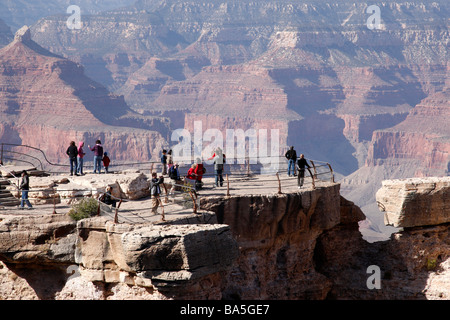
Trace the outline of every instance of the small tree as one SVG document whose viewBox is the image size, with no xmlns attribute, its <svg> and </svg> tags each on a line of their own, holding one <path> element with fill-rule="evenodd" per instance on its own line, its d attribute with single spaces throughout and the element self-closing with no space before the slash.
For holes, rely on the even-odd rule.
<svg viewBox="0 0 450 320">
<path fill-rule="evenodd" d="M 97 214 L 98 206 L 98 205 L 97 201 L 93 198 L 83 198 L 83 199 L 74 204 L 69 212 L 69 216 L 76 221 L 91 217 L 92 216 Z"/>
</svg>

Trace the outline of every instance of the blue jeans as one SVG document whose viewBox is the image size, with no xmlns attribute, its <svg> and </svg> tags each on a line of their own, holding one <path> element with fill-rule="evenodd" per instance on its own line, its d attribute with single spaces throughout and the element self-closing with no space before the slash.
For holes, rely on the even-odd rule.
<svg viewBox="0 0 450 320">
<path fill-rule="evenodd" d="M 218 186 L 219 186 L 219 180 L 220 182 L 220 186 L 223 186 L 223 181 L 224 181 L 222 173 L 224 171 L 221 169 L 216 169 L 215 172 L 215 185 Z"/>
<path fill-rule="evenodd" d="M 74 158 L 70 158 L 70 173 L 72 174 L 74 171 L 76 174 L 77 168 L 77 157 L 72 157 Z"/>
<path fill-rule="evenodd" d="M 83 165 L 84 159 L 79 157 L 78 160 L 77 173 L 82 174 L 83 174 Z"/>
<path fill-rule="evenodd" d="M 292 175 L 291 174 L 291 167 L 292 169 L 292 174 L 295 175 L 295 160 L 293 159 L 289 159 L 288 164 L 288 176 Z"/>
<path fill-rule="evenodd" d="M 101 168 L 102 156 L 94 156 L 94 172 L 95 174 L 98 168 L 98 173 L 101 173 Z"/>
<path fill-rule="evenodd" d="M 24 201 L 27 205 L 27 206 L 31 208 L 32 206 L 28 199 L 28 190 L 22 190 L 22 197 L 20 207 L 23 208 L 24 206 Z"/>
</svg>

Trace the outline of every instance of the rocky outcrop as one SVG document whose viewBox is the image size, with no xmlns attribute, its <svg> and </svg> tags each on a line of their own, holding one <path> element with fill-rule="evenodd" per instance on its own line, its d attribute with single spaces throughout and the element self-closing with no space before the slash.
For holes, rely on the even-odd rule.
<svg viewBox="0 0 450 320">
<path fill-rule="evenodd" d="M 93 197 L 97 198 L 106 191 L 107 185 L 112 187 L 112 195 L 118 199 L 131 200 L 137 200 L 149 196 L 150 192 L 149 190 L 150 182 L 149 178 L 144 173 L 138 172 L 120 172 L 122 173 L 104 175 L 92 177 L 88 176 L 71 177 L 59 176 L 36 177 L 30 178 L 30 188 L 29 199 L 32 204 L 60 204 L 58 203 L 70 204 L 84 197 Z M 20 200 L 20 193 L 15 186 L 9 185 L 6 189 L 13 193 Z M 18 180 L 12 179 L 15 183 Z"/>
<path fill-rule="evenodd" d="M 180 222 L 157 224 L 117 224 L 100 217 L 73 222 L 66 216 L 57 214 L 38 216 L 0 216 L 0 298 L 5 299 L 166 299 L 448 299 L 450 295 L 449 277 L 450 245 L 448 221 L 435 226 L 424 220 L 393 235 L 389 241 L 370 243 L 363 240 L 357 224 L 365 217 L 359 208 L 339 195 L 339 184 L 330 185 L 297 193 L 273 195 L 247 195 L 224 197 L 202 197 L 201 207 L 215 212 L 216 218 L 205 224 Z M 417 202 L 431 215 L 438 214 L 431 200 Z M 448 192 L 441 192 L 441 198 L 448 202 Z M 414 210 L 406 210 L 404 215 L 415 216 Z M 399 192 L 390 188 L 391 200 Z M 416 183 L 420 190 L 430 186 Z M 440 189 L 448 191 L 448 185 Z"/>
<path fill-rule="evenodd" d="M 166 131 L 164 122 L 146 118 L 132 111 L 125 103 L 122 97 L 110 94 L 104 87 L 85 76 L 80 65 L 58 56 L 41 47 L 31 39 L 30 29 L 23 27 L 16 34 L 14 41 L 0 50 L 0 112 L 2 120 L 0 124 L 0 138 L 1 142 L 30 145 L 43 150 L 52 162 L 59 162 L 68 158 L 65 153 L 70 141 L 84 141 L 86 149 L 88 144 L 94 145 L 97 138 L 101 140 L 113 159 L 150 159 L 165 142 Z M 88 149 L 86 161 L 92 159 L 92 154 Z M 159 132 L 150 130 L 158 128 Z M 57 143 L 53 137 L 58 137 Z"/>
<path fill-rule="evenodd" d="M 369 16 L 366 4 L 352 1 L 324 2 L 268 1 L 255 2 L 215 1 L 188 2 L 184 1 L 143 1 L 120 10 L 83 19 L 83 37 L 65 28 L 61 17 L 48 17 L 33 26 L 33 36 L 44 47 L 88 66 L 88 71 L 106 86 L 124 95 L 127 102 L 134 108 L 168 116 L 175 125 L 171 129 L 180 128 L 180 117 L 187 113 L 187 120 L 212 116 L 222 117 L 229 127 L 234 124 L 228 119 L 236 118 L 235 128 L 241 125 L 238 118 L 247 117 L 258 125 L 266 119 L 275 119 L 288 136 L 282 135 L 281 146 L 294 145 L 301 135 L 303 152 L 312 158 L 333 160 L 339 172 L 346 175 L 361 167 L 369 154 L 369 163 L 375 162 L 385 140 L 381 139 L 373 157 L 368 149 L 374 131 L 390 128 L 403 121 L 412 109 L 426 97 L 445 90 L 448 76 L 448 35 L 445 31 L 447 15 L 446 3 L 439 1 L 386 2 L 379 5 L 382 13 L 380 30 L 371 30 L 365 25 Z M 443 146 L 433 144 L 440 153 Z M 102 47 L 96 44 L 101 37 Z M 413 132 L 422 132 L 414 126 Z M 321 139 L 324 130 L 327 136 Z"/>
<path fill-rule="evenodd" d="M 332 299 L 444 299 L 450 298 L 449 268 L 450 258 L 450 227 L 448 220 L 449 187 L 447 178 L 389 180 L 383 182 L 383 187 L 376 193 L 380 208 L 390 219 L 389 223 L 393 223 L 404 228 L 391 235 L 390 240 L 371 243 L 364 241 L 361 236 L 355 233 L 355 226 L 347 223 L 326 231 L 319 237 L 316 252 L 318 271 L 335 281 L 326 298 Z M 378 270 L 378 288 L 374 288 L 374 270 Z"/>
<path fill-rule="evenodd" d="M 416 176 L 425 176 L 441 174 L 449 171 L 448 165 L 450 158 L 449 154 L 450 150 L 450 130 L 446 123 L 450 113 L 448 102 L 450 94 L 448 89 L 441 92 L 433 94 L 419 103 L 409 114 L 404 121 L 391 128 L 374 132 L 366 163 L 373 166 L 382 163 L 391 159 L 414 160 L 418 161 Z M 420 131 L 415 129 L 420 127 Z"/>
<path fill-rule="evenodd" d="M 385 223 L 397 227 L 401 227 L 408 228 L 412 227 L 436 225 L 450 223 L 450 177 L 444 178 L 430 177 L 432 178 L 418 178 L 402 180 L 390 180 L 384 181 L 381 189 L 377 192 L 376 196 L 380 209 L 385 213 Z"/>
<path fill-rule="evenodd" d="M 215 295 L 210 292 L 182 291 L 186 284 L 191 288 L 196 282 L 207 283 L 209 278 L 217 285 L 217 273 L 226 269 L 237 256 L 237 246 L 230 233 L 228 225 L 186 225 L 170 226 L 113 224 L 100 217 L 75 222 L 65 215 L 48 215 L 44 216 L 11 218 L 2 216 L 0 235 L 2 247 L 0 256 L 2 261 L 2 269 L 6 267 L 27 280 L 36 293 L 20 297 L 24 299 L 92 299 L 107 298 L 108 290 L 97 289 L 91 296 L 88 292 L 78 291 L 80 287 L 93 288 L 92 284 L 126 284 L 133 287 L 144 289 L 143 298 L 175 297 L 197 299 L 220 299 L 220 291 L 215 290 Z M 2 299 L 16 299 L 11 292 L 0 290 Z M 52 275 L 48 274 L 46 270 L 53 270 Z M 56 283 L 65 278 L 64 284 Z M 34 278 L 39 273 L 42 279 Z M 4 274 L 12 271 L 2 270 Z M 45 268 L 40 273 L 38 268 Z M 136 295 L 127 298 L 135 299 Z"/>
</svg>

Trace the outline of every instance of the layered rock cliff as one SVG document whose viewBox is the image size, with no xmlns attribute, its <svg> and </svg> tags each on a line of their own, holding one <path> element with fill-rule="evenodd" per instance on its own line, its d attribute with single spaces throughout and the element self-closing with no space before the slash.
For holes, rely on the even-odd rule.
<svg viewBox="0 0 450 320">
<path fill-rule="evenodd" d="M 446 299 L 450 297 L 449 271 L 450 247 L 448 219 L 422 220 L 417 214 L 415 202 L 431 217 L 442 217 L 442 207 L 448 217 L 448 183 L 436 178 L 433 195 L 427 194 L 429 182 L 416 181 L 414 185 L 424 191 L 419 197 L 399 196 L 397 189 L 406 188 L 413 194 L 410 181 L 393 181 L 385 185 L 390 187 L 381 191 L 380 204 L 390 211 L 392 206 L 406 208 L 402 215 L 411 217 L 416 223 L 399 223 L 404 229 L 396 234 L 388 241 L 371 244 L 363 240 L 358 230 L 358 222 L 365 218 L 359 207 L 339 196 L 339 184 L 334 184 L 296 193 L 276 195 L 246 195 L 226 197 L 202 197 L 201 208 L 213 211 L 215 218 L 188 224 L 186 219 L 159 224 L 115 224 L 104 217 L 86 219 L 75 223 L 62 214 L 38 216 L 0 215 L 0 298 L 6 299 Z M 380 272 L 375 274 L 377 286 L 373 286 L 373 267 Z"/>
<path fill-rule="evenodd" d="M 25 26 L 16 33 L 14 41 L 0 50 L 0 112 L 1 116 L 0 131 L 1 142 L 29 145 L 43 150 L 52 162 L 63 162 L 66 157 L 65 152 L 70 141 L 84 141 L 86 146 L 95 144 L 95 140 L 100 139 L 112 156 L 117 159 L 148 159 L 161 148 L 167 134 L 167 127 L 163 119 L 156 119 L 139 115 L 128 107 L 122 97 L 110 94 L 104 87 L 85 76 L 80 65 L 58 56 L 41 47 L 32 40 L 29 29 Z M 88 160 L 92 156 L 88 153 Z"/>
</svg>

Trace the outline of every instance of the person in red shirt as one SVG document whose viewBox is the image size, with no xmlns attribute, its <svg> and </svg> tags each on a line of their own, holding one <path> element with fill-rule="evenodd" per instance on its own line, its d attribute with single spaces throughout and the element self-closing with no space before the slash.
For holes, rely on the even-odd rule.
<svg viewBox="0 0 450 320">
<path fill-rule="evenodd" d="M 104 152 L 104 155 L 102 159 L 103 163 L 103 165 L 105 168 L 106 173 L 109 173 L 108 169 L 110 162 L 110 158 L 108 157 L 108 153 L 106 152 Z"/>
</svg>

